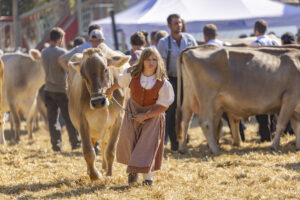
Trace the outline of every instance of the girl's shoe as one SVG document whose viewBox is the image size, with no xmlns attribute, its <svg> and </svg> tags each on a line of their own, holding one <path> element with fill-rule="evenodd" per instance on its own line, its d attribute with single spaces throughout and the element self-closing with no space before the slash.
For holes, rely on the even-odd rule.
<svg viewBox="0 0 300 200">
<path fill-rule="evenodd" d="M 152 186 L 153 182 L 152 180 L 145 180 L 142 182 L 143 186 Z"/>
</svg>

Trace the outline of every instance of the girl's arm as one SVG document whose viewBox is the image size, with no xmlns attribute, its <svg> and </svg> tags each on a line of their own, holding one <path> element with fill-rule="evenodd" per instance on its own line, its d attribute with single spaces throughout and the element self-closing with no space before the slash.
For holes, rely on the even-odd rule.
<svg viewBox="0 0 300 200">
<path fill-rule="evenodd" d="M 169 108 L 158 104 L 155 104 L 152 108 L 145 113 L 140 113 L 135 115 L 134 119 L 138 122 L 140 123 L 144 121 L 145 120 L 155 117 L 161 114 L 162 113 L 163 113 Z"/>
</svg>

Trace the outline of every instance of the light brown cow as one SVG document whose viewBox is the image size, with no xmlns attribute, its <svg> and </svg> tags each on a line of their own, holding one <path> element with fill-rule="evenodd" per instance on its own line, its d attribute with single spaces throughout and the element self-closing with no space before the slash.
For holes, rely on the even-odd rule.
<svg viewBox="0 0 300 200">
<path fill-rule="evenodd" d="M 32 139 L 32 120 L 34 119 L 34 115 L 36 107 L 36 98 L 38 90 L 44 82 L 44 71 L 42 67 L 40 53 L 38 50 L 31 50 L 29 55 L 21 53 L 17 53 L 5 54 L 2 57 L 5 66 L 4 71 L 3 99 L 2 106 L 2 113 L 10 111 L 13 119 L 13 123 L 15 132 L 15 140 L 17 143 L 20 139 L 20 121 L 22 117 L 26 117 L 27 130 L 29 134 L 29 138 Z M 1 145 L 5 143 L 4 136 L 4 129 L 2 125 L 1 130 L 1 138 L 4 139 L 0 141 Z"/>
<path fill-rule="evenodd" d="M 300 68 L 299 61 L 300 55 L 298 50 L 289 50 L 277 48 L 262 48 L 260 51 L 253 48 L 242 48 L 226 47 L 222 48 L 207 46 L 202 46 L 189 49 L 182 53 L 182 70 L 187 72 L 183 75 L 183 79 L 190 80 L 197 106 L 199 118 L 199 122 L 207 139 L 209 146 L 214 153 L 219 151 L 217 144 L 221 114 L 225 111 L 229 116 L 232 128 L 235 144 L 240 142 L 238 131 L 238 120 L 242 118 L 246 118 L 252 115 L 270 113 L 275 113 L 280 112 L 276 129 L 276 134 L 273 142 L 272 147 L 277 150 L 279 146 L 280 135 L 290 118 L 294 129 L 296 133 L 296 148 L 300 150 L 300 135 L 299 122 L 300 106 L 299 102 L 300 98 L 300 92 L 299 88 L 300 78 Z"/>
<path fill-rule="evenodd" d="M 69 67 L 71 67 L 69 75 L 72 76 L 68 78 L 69 86 L 68 94 L 69 98 L 69 111 L 71 120 L 75 127 L 79 132 L 82 140 L 84 157 L 87 163 L 87 167 L 90 178 L 93 180 L 99 179 L 101 176 L 95 165 L 95 160 L 96 156 L 93 147 L 98 140 L 102 140 L 101 152 L 103 157 L 102 164 L 103 169 L 106 171 L 106 175 L 112 175 L 112 166 L 114 158 L 116 141 L 117 141 L 123 113 L 120 107 L 115 103 L 108 107 L 108 101 L 105 95 L 106 89 L 112 85 L 116 81 L 117 75 L 124 70 L 122 66 L 127 63 L 130 57 L 118 52 L 113 51 L 104 44 L 101 44 L 99 48 L 93 48 L 85 50 L 82 54 L 75 54 L 69 62 Z M 123 106 L 125 102 L 124 91 L 122 90 L 116 90 L 113 95 L 116 100 Z"/>
</svg>

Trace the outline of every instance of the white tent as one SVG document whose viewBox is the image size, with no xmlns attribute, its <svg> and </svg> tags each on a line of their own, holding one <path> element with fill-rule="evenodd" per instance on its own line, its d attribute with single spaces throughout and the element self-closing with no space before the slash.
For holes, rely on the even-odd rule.
<svg viewBox="0 0 300 200">
<path fill-rule="evenodd" d="M 270 27 L 281 26 L 300 26 L 300 8 L 293 6 L 268 0 L 141 0 L 141 1 L 124 11 L 116 14 L 115 19 L 118 31 L 120 30 L 129 38 L 131 34 L 139 30 L 145 30 L 149 32 L 156 29 L 163 30 L 167 30 L 167 23 L 166 19 L 169 14 L 178 13 L 187 23 L 187 30 L 191 33 L 201 33 L 204 25 L 208 23 L 213 23 L 217 26 L 219 31 L 233 30 L 237 30 L 253 28 L 254 22 L 259 19 L 263 19 L 267 21 Z M 112 31 L 111 19 L 108 16 L 107 18 L 91 22 L 91 23 L 100 25 L 103 27 L 106 37 L 111 37 Z"/>
</svg>

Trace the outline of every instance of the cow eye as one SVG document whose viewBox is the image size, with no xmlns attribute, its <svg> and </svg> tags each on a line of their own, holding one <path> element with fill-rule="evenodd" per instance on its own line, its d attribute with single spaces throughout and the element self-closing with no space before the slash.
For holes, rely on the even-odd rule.
<svg viewBox="0 0 300 200">
<path fill-rule="evenodd" d="M 104 73 L 107 74 L 108 70 L 109 69 L 104 69 Z"/>
</svg>

